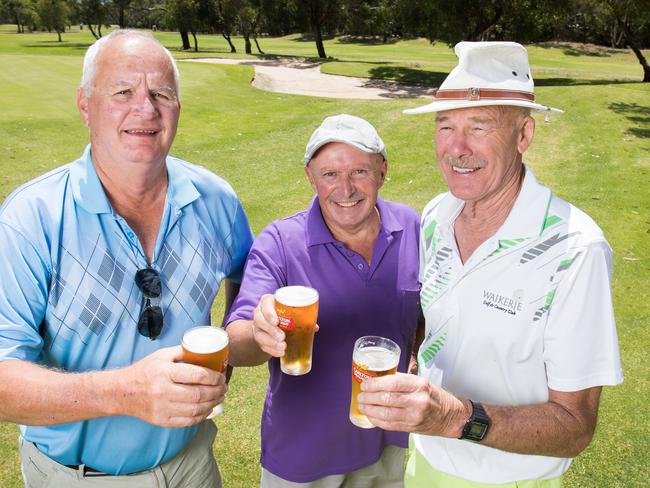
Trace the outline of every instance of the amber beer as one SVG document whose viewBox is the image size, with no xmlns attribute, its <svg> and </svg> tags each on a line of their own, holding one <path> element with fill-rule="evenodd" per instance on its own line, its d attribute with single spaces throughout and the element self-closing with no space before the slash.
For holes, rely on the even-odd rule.
<svg viewBox="0 0 650 488">
<path fill-rule="evenodd" d="M 185 363 L 202 366 L 225 374 L 228 363 L 229 339 L 227 334 L 223 329 L 209 326 L 200 326 L 189 329 L 185 332 L 182 339 L 183 359 Z M 214 409 L 209 418 L 219 415 L 223 412 L 223 404 L 218 404 Z"/>
<path fill-rule="evenodd" d="M 396 343 L 389 339 L 377 336 L 365 336 L 358 339 L 354 344 L 352 367 L 352 389 L 349 418 L 354 425 L 363 428 L 373 428 L 374 426 L 367 417 L 359 412 L 357 397 L 361 391 L 360 387 L 362 382 L 368 379 L 396 373 L 400 355 L 400 348 Z"/>
<path fill-rule="evenodd" d="M 313 342 L 318 311 L 319 295 L 315 289 L 303 286 L 287 286 L 277 290 L 275 294 L 275 308 L 279 321 L 278 325 L 285 333 L 286 350 L 284 355 L 280 359 L 281 370 L 287 374 L 296 376 L 305 374 L 311 371 Z"/>
</svg>

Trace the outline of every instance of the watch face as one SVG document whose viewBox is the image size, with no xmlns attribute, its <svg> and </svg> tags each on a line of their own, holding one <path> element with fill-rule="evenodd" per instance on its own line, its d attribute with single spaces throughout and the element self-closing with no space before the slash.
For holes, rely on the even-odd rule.
<svg viewBox="0 0 650 488">
<path fill-rule="evenodd" d="M 474 438 L 482 439 L 486 432 L 488 426 L 485 424 L 473 421 L 475 422 L 471 422 L 469 430 L 467 433 L 468 436 Z"/>
</svg>

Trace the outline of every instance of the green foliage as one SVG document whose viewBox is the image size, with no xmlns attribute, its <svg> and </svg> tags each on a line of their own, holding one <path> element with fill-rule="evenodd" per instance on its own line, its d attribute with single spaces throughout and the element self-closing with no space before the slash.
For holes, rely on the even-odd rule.
<svg viewBox="0 0 650 488">
<path fill-rule="evenodd" d="M 16 29 L 18 33 L 23 33 L 25 26 L 30 27 L 35 26 L 37 16 L 32 0 L 0 0 L 0 19 L 4 18 L 5 19 L 16 24 Z"/>
<path fill-rule="evenodd" d="M 76 14 L 80 21 L 84 23 L 91 32 L 94 37 L 98 40 L 102 35 L 102 27 L 107 27 L 108 25 L 109 14 L 108 5 L 101 0 L 77 0 L 76 5 Z"/>
<path fill-rule="evenodd" d="M 39 25 L 43 28 L 49 31 L 55 31 L 58 35 L 58 40 L 61 41 L 61 33 L 64 32 L 68 21 L 69 9 L 64 0 L 37 0 L 36 7 L 39 20 Z"/>
</svg>

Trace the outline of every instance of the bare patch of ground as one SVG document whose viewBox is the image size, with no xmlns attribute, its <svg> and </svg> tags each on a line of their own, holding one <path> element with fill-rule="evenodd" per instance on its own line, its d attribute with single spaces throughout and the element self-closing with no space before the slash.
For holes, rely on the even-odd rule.
<svg viewBox="0 0 650 488">
<path fill-rule="evenodd" d="M 380 80 L 323 74 L 318 63 L 288 59 L 266 60 L 245 60 L 237 59 L 206 58 L 186 60 L 192 62 L 251 65 L 256 70 L 252 85 L 259 89 L 272 92 L 334 98 L 355 99 L 381 99 L 433 97 L 436 89 L 422 86 L 406 85 L 394 81 Z"/>
</svg>

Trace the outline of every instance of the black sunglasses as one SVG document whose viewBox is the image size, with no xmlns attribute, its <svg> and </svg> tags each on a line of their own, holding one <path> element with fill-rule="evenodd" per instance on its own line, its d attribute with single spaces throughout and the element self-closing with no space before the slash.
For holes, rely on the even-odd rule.
<svg viewBox="0 0 650 488">
<path fill-rule="evenodd" d="M 161 284 L 160 277 L 157 271 L 151 268 L 145 268 L 137 271 L 135 277 L 135 284 L 143 295 L 140 314 L 138 320 L 138 332 L 143 336 L 155 340 L 160 334 L 163 327 L 163 315 L 161 306 L 151 306 L 151 298 L 158 298 L 161 294 Z"/>
</svg>

